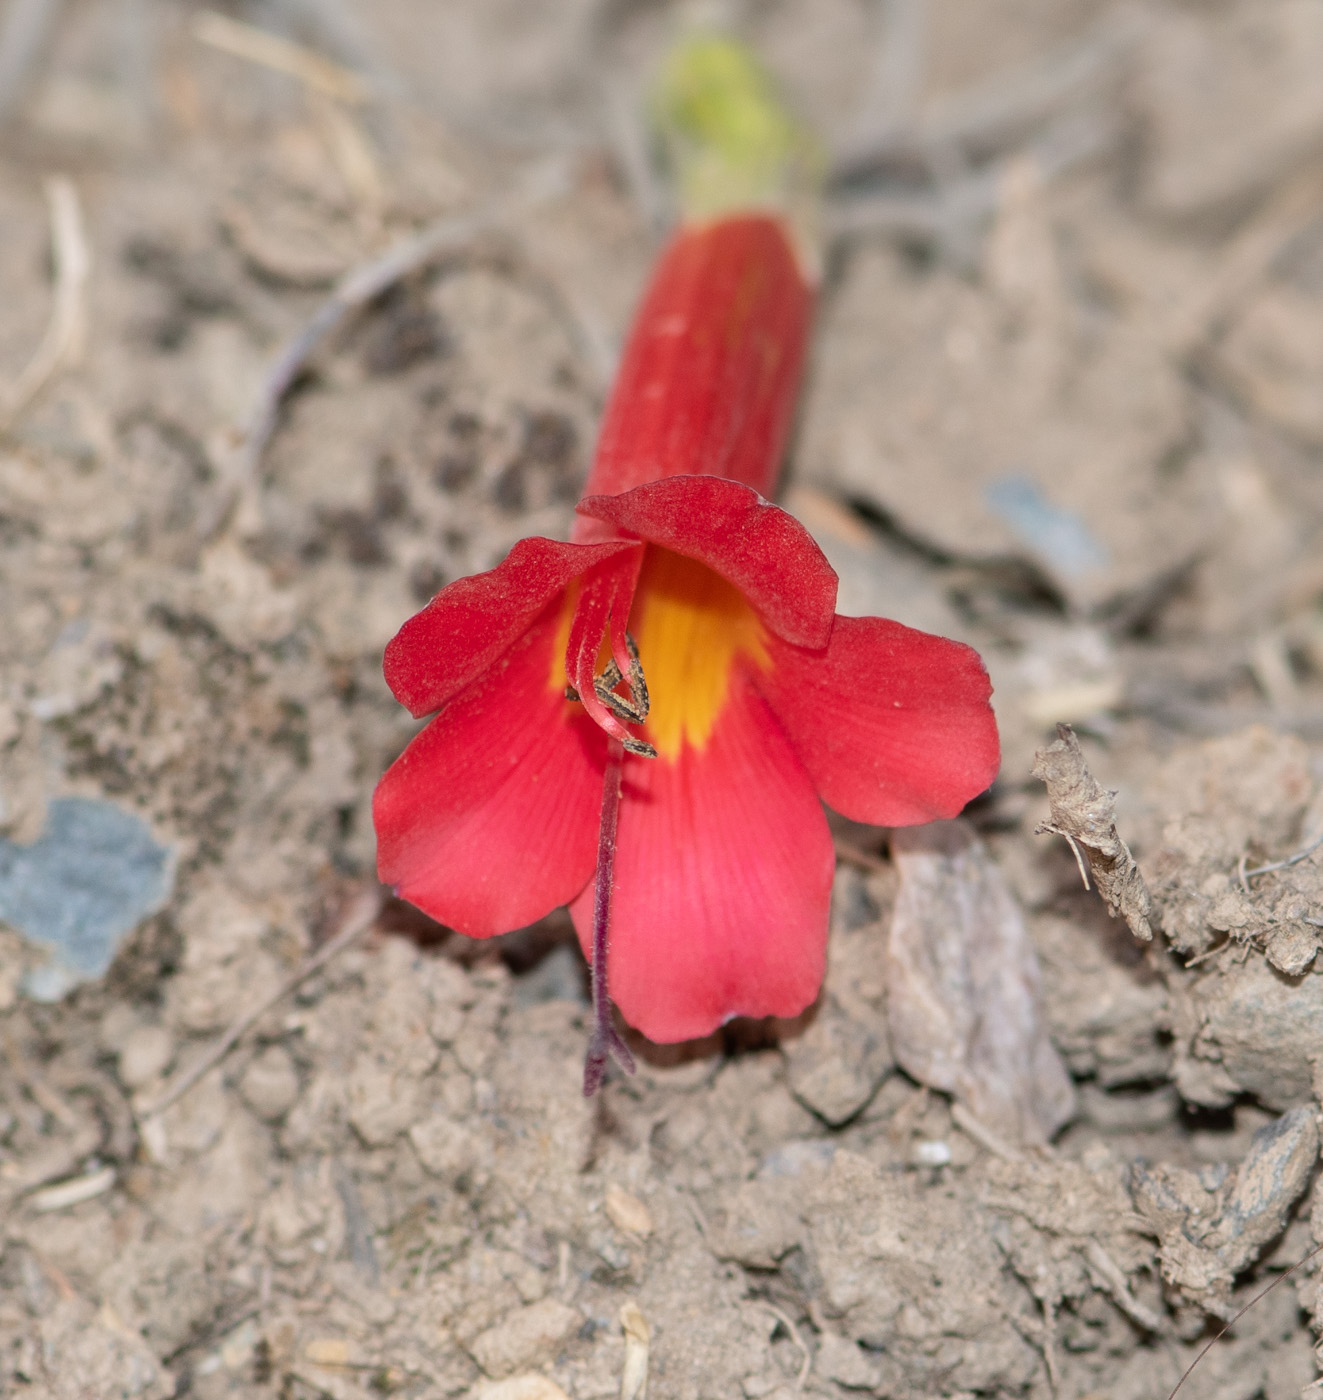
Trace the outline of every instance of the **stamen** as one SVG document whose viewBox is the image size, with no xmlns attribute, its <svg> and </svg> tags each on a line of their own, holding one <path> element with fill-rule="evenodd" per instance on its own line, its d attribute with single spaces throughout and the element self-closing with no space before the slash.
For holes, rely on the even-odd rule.
<svg viewBox="0 0 1323 1400">
<path fill-rule="evenodd" d="M 642 717 L 641 721 L 646 719 L 650 709 L 650 699 L 640 659 L 637 645 L 632 635 L 627 630 L 624 635 L 630 662 L 628 670 L 629 687 L 635 704 Z"/>
<path fill-rule="evenodd" d="M 623 725 L 643 723 L 647 714 L 647 694 L 637 656 L 625 629 L 645 551 L 641 547 L 600 566 L 581 578 L 571 619 L 565 654 L 566 672 L 573 698 L 580 700 L 593 722 L 625 751 L 639 756 L 656 757 L 654 746 L 629 734 Z M 604 639 L 609 643 L 610 662 L 600 675 L 594 673 Z M 622 697 L 614 688 L 629 676 L 631 694 Z"/>
<path fill-rule="evenodd" d="M 628 609 L 637 575 L 637 561 L 627 560 L 622 568 L 606 568 L 583 580 L 572 618 L 566 649 L 566 676 L 592 720 L 610 737 L 623 741 L 627 733 L 621 723 L 597 696 L 595 682 L 596 663 L 603 637 L 611 625 L 612 612 L 617 608 Z"/>
<path fill-rule="evenodd" d="M 609 1058 L 613 1055 L 626 1073 L 634 1074 L 635 1064 L 632 1054 L 615 1028 L 608 986 L 608 959 L 611 898 L 618 822 L 623 754 L 623 745 L 614 739 L 608 742 L 607 762 L 604 778 L 594 899 L 594 915 L 591 980 L 594 1023 L 585 1060 L 583 1087 L 584 1097 L 591 1097 L 602 1084 Z"/>
<path fill-rule="evenodd" d="M 613 718 L 633 724 L 641 724 L 646 721 L 651 705 L 636 642 L 627 630 L 623 634 L 628 670 L 627 678 L 614 656 L 610 658 L 601 673 L 592 678 L 592 696 Z M 657 751 L 652 745 L 625 732 L 617 726 L 602 725 L 610 739 L 618 741 L 626 752 L 644 757 L 657 757 Z M 566 699 L 582 702 L 583 697 L 579 688 L 567 683 L 564 692 Z M 617 693 L 615 687 L 627 679 L 628 696 Z M 601 724 L 601 719 L 594 713 L 593 718 Z"/>
<path fill-rule="evenodd" d="M 598 698 L 619 718 L 634 723 L 642 723 L 644 717 L 641 712 L 628 698 L 619 695 L 608 689 L 604 681 L 600 678 L 595 682 L 594 689 Z"/>
</svg>

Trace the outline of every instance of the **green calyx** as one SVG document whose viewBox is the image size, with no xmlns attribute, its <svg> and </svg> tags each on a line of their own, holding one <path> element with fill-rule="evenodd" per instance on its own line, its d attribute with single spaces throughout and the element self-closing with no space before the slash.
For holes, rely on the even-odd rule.
<svg viewBox="0 0 1323 1400">
<path fill-rule="evenodd" d="M 813 199 L 823 162 L 815 143 L 781 105 L 770 78 L 747 47 L 726 36 L 707 34 L 688 38 L 671 51 L 662 69 L 653 94 L 653 116 L 675 170 L 685 217 L 703 219 L 745 208 L 774 207 L 787 211 Z"/>
</svg>

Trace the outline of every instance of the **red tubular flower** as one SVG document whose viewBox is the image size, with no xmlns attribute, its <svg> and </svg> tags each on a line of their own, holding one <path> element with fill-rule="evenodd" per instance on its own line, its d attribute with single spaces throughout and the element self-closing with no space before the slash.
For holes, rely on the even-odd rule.
<svg viewBox="0 0 1323 1400">
<path fill-rule="evenodd" d="M 656 1042 L 701 1037 L 735 1015 L 794 1016 L 815 998 L 823 975 L 834 852 L 821 802 L 856 820 L 894 827 L 953 816 L 994 778 L 1000 755 L 986 672 L 971 648 L 884 620 L 835 617 L 836 576 L 803 526 L 759 494 L 771 490 L 793 409 L 814 298 L 783 222 L 774 216 L 740 215 L 682 229 L 664 252 L 631 332 L 571 544 L 527 538 L 494 571 L 451 584 L 403 627 L 385 652 L 386 680 L 415 716 L 441 711 L 384 776 L 374 798 L 381 878 L 436 919 L 480 938 L 524 925 L 567 902 L 593 970 L 600 1022 L 593 1050 L 599 1076 L 612 1041 L 607 1000 L 606 931 L 610 925 L 609 993 L 627 1021 Z"/>
</svg>

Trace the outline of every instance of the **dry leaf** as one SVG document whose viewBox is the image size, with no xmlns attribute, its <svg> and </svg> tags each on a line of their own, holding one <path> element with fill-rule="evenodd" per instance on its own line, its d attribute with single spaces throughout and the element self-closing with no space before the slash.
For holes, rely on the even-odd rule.
<svg viewBox="0 0 1323 1400">
<path fill-rule="evenodd" d="M 1042 1010 L 1038 961 L 1020 911 L 1000 871 L 969 824 L 952 820 L 896 831 L 892 837 L 892 855 L 901 879 L 887 947 L 889 1014 L 894 1054 L 899 1064 L 919 1082 L 950 1093 L 999 1139 L 1011 1143 L 1044 1143 L 1072 1116 L 1075 1093 L 1058 1053 L 1048 1037 Z"/>
<path fill-rule="evenodd" d="M 1115 821 L 1115 793 L 1102 788 L 1089 772 L 1072 728 L 1064 723 L 1057 725 L 1058 739 L 1037 753 L 1031 774 L 1045 783 L 1051 806 L 1051 821 L 1036 828 L 1036 833 L 1055 833 L 1067 839 L 1079 860 L 1081 847 L 1095 883 L 1111 914 L 1122 917 L 1139 940 L 1151 941 L 1151 900 L 1144 879 L 1125 841 L 1119 835 Z"/>
<path fill-rule="evenodd" d="M 652 1233 L 653 1224 L 650 1212 L 642 1201 L 615 1183 L 609 1183 L 606 1189 L 604 1202 L 606 1214 L 616 1228 L 625 1233 L 645 1238 Z"/>
<path fill-rule="evenodd" d="M 619 1318 L 625 1339 L 625 1354 L 620 1395 L 622 1400 L 646 1400 L 648 1375 L 650 1328 L 640 1308 L 630 1300 L 620 1308 Z"/>
</svg>

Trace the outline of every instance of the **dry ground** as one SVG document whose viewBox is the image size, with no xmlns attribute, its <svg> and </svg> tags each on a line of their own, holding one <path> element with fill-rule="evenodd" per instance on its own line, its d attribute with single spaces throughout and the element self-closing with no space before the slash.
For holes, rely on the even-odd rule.
<svg viewBox="0 0 1323 1400">
<path fill-rule="evenodd" d="M 66 333 L 32 402 L 6 403 L 0 479 L 0 1047 L 0 1393 L 17 1396 L 602 1397 L 636 1390 L 644 1330 L 653 1400 L 824 1396 L 1162 1399 L 1215 1326 L 1323 1238 L 1316 1112 L 1323 1071 L 1323 856 L 1257 875 L 1323 829 L 1323 7 L 1317 1 L 751 0 L 726 7 L 830 145 L 829 258 L 814 358 L 785 497 L 839 568 L 844 612 L 878 612 L 977 644 L 994 674 L 1006 765 L 965 826 L 914 838 L 843 826 L 830 973 L 818 1008 L 797 1026 L 736 1026 L 710 1043 L 646 1054 L 638 1075 L 583 1103 L 584 972 L 564 917 L 478 948 L 394 904 L 252 1025 L 209 1074 L 183 1081 L 229 1026 L 361 915 L 372 872 L 371 785 L 414 728 L 380 679 L 382 645 L 444 581 L 492 565 L 523 534 L 565 532 L 620 339 L 667 213 L 634 111 L 680 7 L 623 0 L 257 0 L 227 13 L 342 65 L 309 80 L 223 49 L 227 30 L 165 0 L 9 0 L 0 32 L 0 385 L 18 385 L 49 324 Z M 1060 720 L 1074 723 L 1148 881 L 1156 939 L 1143 945 L 1084 888 L 1030 765 Z M 1213 1400 L 1315 1398 L 1316 1275 L 1307 1267 L 1234 1326 L 1182 1392 Z M 311 356 L 256 464 L 242 440 L 278 351 L 306 328 L 340 276 L 441 220 L 436 253 L 345 319 Z M 85 288 L 69 275 L 80 221 L 91 253 Z M 52 209 L 63 210 L 64 253 L 50 257 Z"/>
</svg>

